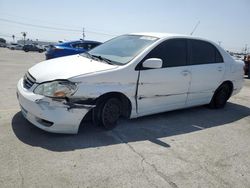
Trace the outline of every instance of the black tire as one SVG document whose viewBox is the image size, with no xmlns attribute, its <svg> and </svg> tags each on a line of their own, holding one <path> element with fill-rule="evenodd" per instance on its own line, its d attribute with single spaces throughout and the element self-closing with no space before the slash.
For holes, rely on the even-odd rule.
<svg viewBox="0 0 250 188">
<path fill-rule="evenodd" d="M 210 108 L 218 109 L 223 108 L 226 104 L 228 99 L 230 98 L 231 90 L 230 86 L 228 84 L 224 84 L 222 85 L 218 88 L 214 94 L 214 95 L 209 105 Z"/>
<path fill-rule="evenodd" d="M 41 53 L 44 51 L 42 50 L 37 51 L 40 53 Z"/>
<path fill-rule="evenodd" d="M 28 49 L 24 49 L 25 53 L 26 52 L 30 51 Z"/>
<path fill-rule="evenodd" d="M 115 98 L 110 98 L 105 101 L 100 102 L 93 110 L 93 121 L 95 125 L 100 126 L 107 130 L 110 130 L 116 127 L 117 125 L 118 120 L 120 117 L 122 113 L 121 112 L 121 103 L 119 99 Z"/>
<path fill-rule="evenodd" d="M 99 127 L 103 126 L 102 125 L 101 118 L 101 113 L 104 103 L 104 101 L 100 101 L 102 102 L 97 102 L 96 106 L 97 107 L 93 108 L 92 116 L 92 120 L 94 124 L 95 125 Z"/>
</svg>

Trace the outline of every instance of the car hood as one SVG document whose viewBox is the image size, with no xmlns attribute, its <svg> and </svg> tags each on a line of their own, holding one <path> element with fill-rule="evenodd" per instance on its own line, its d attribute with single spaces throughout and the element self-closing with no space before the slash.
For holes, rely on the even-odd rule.
<svg viewBox="0 0 250 188">
<path fill-rule="evenodd" d="M 55 80 L 60 79 L 68 79 L 77 76 L 85 74 L 91 73 L 113 69 L 117 67 L 117 65 L 112 65 L 86 58 L 79 55 L 71 55 L 73 56 L 69 56 L 58 58 L 53 59 L 41 62 L 37 64 L 29 69 L 29 73 L 35 78 L 37 83 L 38 83 Z"/>
</svg>

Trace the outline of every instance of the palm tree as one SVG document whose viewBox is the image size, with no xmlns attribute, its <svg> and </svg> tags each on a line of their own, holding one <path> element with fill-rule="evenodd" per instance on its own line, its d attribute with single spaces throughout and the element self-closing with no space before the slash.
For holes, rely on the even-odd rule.
<svg viewBox="0 0 250 188">
<path fill-rule="evenodd" d="M 15 41 L 15 35 L 12 35 L 13 41 L 14 43 Z"/>
<path fill-rule="evenodd" d="M 22 35 L 24 39 L 24 46 L 25 44 L 25 39 L 27 35 L 27 32 L 21 32 Z"/>
</svg>

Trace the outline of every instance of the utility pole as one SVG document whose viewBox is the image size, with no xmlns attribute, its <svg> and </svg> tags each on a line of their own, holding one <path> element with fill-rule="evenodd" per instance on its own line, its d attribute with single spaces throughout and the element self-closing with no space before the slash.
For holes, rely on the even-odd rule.
<svg viewBox="0 0 250 188">
<path fill-rule="evenodd" d="M 200 23 L 200 21 L 198 21 L 198 22 L 195 26 L 193 30 L 190 34 L 192 36 L 195 31 Z"/>
<path fill-rule="evenodd" d="M 248 48 L 246 43 L 245 45 L 245 49 L 244 47 L 245 55 L 247 54 L 247 50 Z"/>
<path fill-rule="evenodd" d="M 83 31 L 82 36 L 84 42 L 85 36 L 85 28 L 83 26 Z"/>
</svg>

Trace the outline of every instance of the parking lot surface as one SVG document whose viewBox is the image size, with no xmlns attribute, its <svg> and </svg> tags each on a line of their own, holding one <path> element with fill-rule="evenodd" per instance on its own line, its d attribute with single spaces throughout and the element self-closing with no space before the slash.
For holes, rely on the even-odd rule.
<svg viewBox="0 0 250 188">
<path fill-rule="evenodd" d="M 159 114 L 131 120 L 121 120 L 118 127 L 111 131 L 105 131 L 92 125 L 91 122 L 83 122 L 78 135 L 63 135 L 48 133 L 35 127 L 22 117 L 16 97 L 16 86 L 17 82 L 31 66 L 45 59 L 44 53 L 16 51 L 0 48 L 0 81 L 1 85 L 0 94 L 0 187 L 102 187 L 141 187 L 145 188 L 160 187 L 169 188 L 206 187 L 217 188 L 230 187 L 250 187 L 250 80 L 245 78 L 245 86 L 238 95 L 232 97 L 224 109 L 212 110 L 202 106 L 198 107 Z"/>
</svg>

